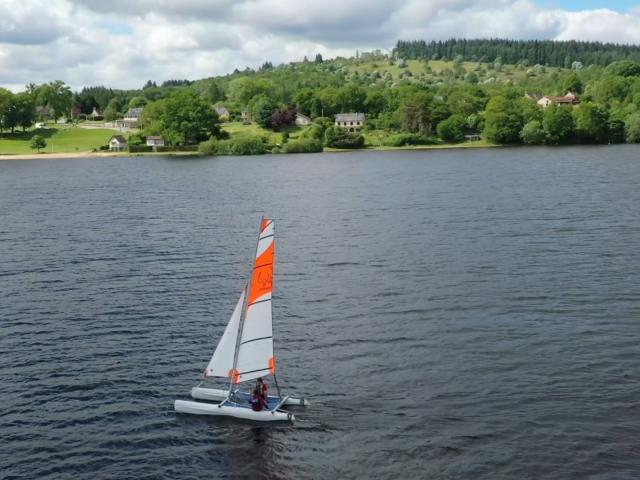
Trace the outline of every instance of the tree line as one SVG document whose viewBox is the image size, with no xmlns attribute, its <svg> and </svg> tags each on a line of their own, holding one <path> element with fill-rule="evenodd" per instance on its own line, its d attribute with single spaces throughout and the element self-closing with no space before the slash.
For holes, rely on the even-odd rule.
<svg viewBox="0 0 640 480">
<path fill-rule="evenodd" d="M 551 66 L 570 68 L 573 62 L 580 62 L 584 65 L 594 65 L 605 66 L 616 61 L 628 59 L 640 61 L 640 47 L 635 45 L 625 45 L 610 43 L 579 41 L 484 39 L 453 39 L 442 41 L 432 41 L 416 40 L 412 41 L 398 40 L 393 52 L 398 58 L 415 59 L 452 59 L 459 55 L 466 61 L 488 61 L 492 62 L 499 58 L 505 64 L 517 64 L 525 62 L 529 65 L 537 64 Z"/>
<path fill-rule="evenodd" d="M 90 113 L 94 107 L 101 111 L 107 121 L 122 117 L 130 108 L 144 107 L 141 135 L 161 135 L 172 145 L 193 145 L 213 138 L 216 150 L 231 152 L 233 139 L 226 138 L 214 108 L 224 106 L 235 120 L 247 120 L 282 135 L 280 145 L 268 145 L 283 149 L 298 113 L 310 116 L 313 122 L 296 141 L 307 142 L 288 146 L 291 151 L 298 149 L 317 151 L 319 145 L 340 148 L 360 148 L 364 143 L 394 146 L 464 141 L 465 137 L 479 135 L 493 143 L 566 143 L 640 141 L 638 129 L 640 109 L 640 63 L 630 60 L 618 60 L 603 67 L 572 60 L 570 68 L 504 63 L 502 59 L 467 61 L 459 54 L 446 62 L 430 59 L 410 60 L 378 52 L 361 52 L 354 58 L 321 59 L 276 65 L 266 62 L 257 70 L 246 69 L 227 75 L 192 81 L 186 80 L 148 81 L 141 89 L 121 90 L 101 86 L 87 87 L 74 93 L 61 81 L 26 86 L 25 92 L 16 94 L 0 89 L 0 129 L 29 128 L 36 117 L 37 108 L 46 106 L 56 118 L 77 112 Z M 562 95 L 570 90 L 579 96 L 580 105 L 543 108 L 524 96 L 530 94 Z M 333 115 L 351 112 L 365 113 L 367 118 L 363 132 L 352 134 L 333 127 Z"/>
</svg>

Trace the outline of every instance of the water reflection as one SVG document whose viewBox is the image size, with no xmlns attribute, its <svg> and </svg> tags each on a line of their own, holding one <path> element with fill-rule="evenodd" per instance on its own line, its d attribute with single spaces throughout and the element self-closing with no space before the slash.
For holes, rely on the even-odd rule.
<svg viewBox="0 0 640 480">
<path fill-rule="evenodd" d="M 225 446 L 224 450 L 227 456 L 228 474 L 233 478 L 255 478 L 267 480 L 287 478 L 285 466 L 282 461 L 284 453 L 284 448 L 282 431 L 288 427 L 284 426 L 261 426 L 238 423 L 228 435 L 225 441 Z M 220 448 L 210 450 L 210 455 L 219 458 L 220 454 Z"/>
</svg>

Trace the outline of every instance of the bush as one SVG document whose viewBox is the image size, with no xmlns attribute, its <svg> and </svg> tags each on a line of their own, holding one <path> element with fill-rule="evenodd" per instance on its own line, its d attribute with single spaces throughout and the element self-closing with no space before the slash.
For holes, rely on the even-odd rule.
<svg viewBox="0 0 640 480">
<path fill-rule="evenodd" d="M 325 138 L 326 145 L 333 148 L 350 149 L 356 149 L 364 147 L 364 137 L 358 133 L 351 133 L 339 127 L 331 127 L 326 129 Z"/>
<path fill-rule="evenodd" d="M 248 135 L 243 135 L 227 140 L 221 140 L 211 139 L 201 143 L 196 150 L 203 155 L 252 155 L 266 153 L 265 145 L 261 137 Z"/>
<path fill-rule="evenodd" d="M 524 143 L 529 144 L 541 144 L 545 142 L 546 135 L 542 126 L 541 121 L 533 120 L 524 125 L 520 135 Z"/>
<path fill-rule="evenodd" d="M 135 145 L 129 144 L 129 152 L 133 153 L 144 152 L 149 152 L 153 151 L 152 146 L 144 145 Z"/>
<path fill-rule="evenodd" d="M 466 124 L 465 118 L 459 114 L 455 114 L 444 120 L 437 125 L 437 132 L 439 137 L 446 142 L 458 142 L 464 140 L 464 131 Z"/>
<path fill-rule="evenodd" d="M 301 139 L 289 142 L 282 147 L 282 153 L 314 153 L 323 151 L 323 146 L 321 141 L 316 139 Z"/>
<path fill-rule="evenodd" d="M 134 133 L 129 136 L 128 141 L 129 145 L 144 145 L 146 144 L 146 140 L 145 136 L 139 133 Z"/>
<path fill-rule="evenodd" d="M 198 147 L 198 153 L 201 155 L 214 155 L 217 153 L 218 141 L 214 138 L 209 139 L 211 140 L 205 141 L 200 143 Z"/>
<path fill-rule="evenodd" d="M 306 129 L 301 133 L 299 138 L 307 139 L 311 139 L 322 140 L 325 131 L 325 127 L 323 125 L 314 123 Z"/>
<path fill-rule="evenodd" d="M 418 134 L 410 133 L 399 133 L 389 137 L 384 141 L 384 145 L 389 146 L 397 147 L 409 145 L 419 145 L 429 143 L 427 139 Z"/>
</svg>

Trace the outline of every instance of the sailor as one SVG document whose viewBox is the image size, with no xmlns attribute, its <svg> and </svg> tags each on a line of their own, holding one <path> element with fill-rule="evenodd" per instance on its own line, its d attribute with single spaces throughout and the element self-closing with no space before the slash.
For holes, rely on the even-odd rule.
<svg viewBox="0 0 640 480">
<path fill-rule="evenodd" d="M 264 405 L 264 401 L 257 388 L 256 389 L 255 388 L 250 396 L 249 401 L 251 405 L 252 410 L 256 411 L 260 411 L 262 410 Z"/>
<path fill-rule="evenodd" d="M 256 388 L 265 403 L 268 401 L 268 387 L 266 383 L 264 382 L 262 378 L 257 378 Z"/>
</svg>

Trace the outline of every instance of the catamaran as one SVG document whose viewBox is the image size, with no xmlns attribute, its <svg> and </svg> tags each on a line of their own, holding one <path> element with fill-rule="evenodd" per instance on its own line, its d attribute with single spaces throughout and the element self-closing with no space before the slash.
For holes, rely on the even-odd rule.
<svg viewBox="0 0 640 480">
<path fill-rule="evenodd" d="M 294 415 L 282 407 L 294 405 L 303 406 L 309 403 L 304 399 L 281 395 L 276 376 L 276 362 L 273 349 L 272 314 L 273 273 L 275 262 L 274 220 L 262 218 L 256 253 L 248 284 L 243 290 L 230 319 L 210 361 L 204 371 L 204 381 L 213 377 L 229 378 L 229 387 L 225 389 L 202 387 L 203 381 L 191 390 L 191 396 L 196 400 L 205 400 L 218 403 L 210 403 L 180 400 L 175 400 L 174 407 L 176 412 L 192 414 L 226 416 L 259 421 L 294 421 Z M 249 402 L 250 393 L 241 391 L 240 384 L 270 375 L 272 376 L 277 389 L 277 395 L 268 396 L 263 409 L 259 411 L 253 410 Z"/>
</svg>

